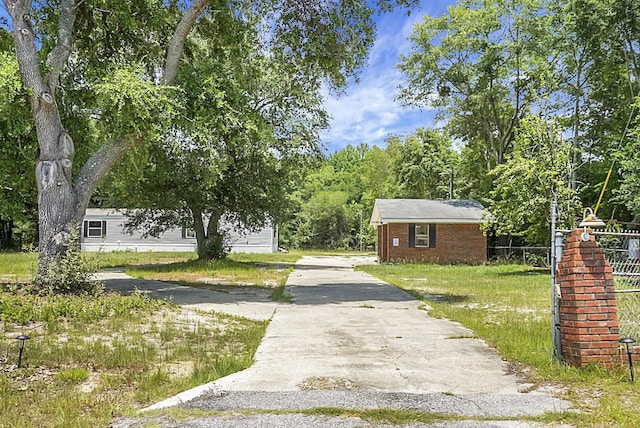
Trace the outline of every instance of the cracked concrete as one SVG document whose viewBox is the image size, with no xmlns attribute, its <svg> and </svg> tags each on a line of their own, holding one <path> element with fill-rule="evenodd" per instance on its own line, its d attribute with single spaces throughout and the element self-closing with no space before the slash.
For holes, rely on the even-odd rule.
<svg viewBox="0 0 640 428">
<path fill-rule="evenodd" d="M 353 265 L 365 261 L 339 257 L 303 257 L 287 281 L 287 291 L 295 298 L 292 303 L 278 305 L 251 367 L 150 407 L 156 409 L 177 405 L 185 407 L 231 411 L 239 409 L 300 409 L 323 406 L 366 408 L 395 408 L 486 417 L 514 417 L 568 409 L 571 404 L 543 391 L 537 391 L 510 372 L 507 364 L 482 340 L 473 338 L 473 332 L 456 323 L 430 317 L 421 302 L 406 293 L 367 274 L 353 270 Z"/>
</svg>

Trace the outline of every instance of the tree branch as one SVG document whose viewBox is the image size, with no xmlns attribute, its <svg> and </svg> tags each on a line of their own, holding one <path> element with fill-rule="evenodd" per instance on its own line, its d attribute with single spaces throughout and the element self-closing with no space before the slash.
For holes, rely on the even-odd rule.
<svg viewBox="0 0 640 428">
<path fill-rule="evenodd" d="M 169 44 L 165 61 L 164 74 L 162 83 L 166 85 L 170 85 L 174 84 L 178 73 L 179 63 L 184 47 L 185 42 L 188 35 L 195 24 L 196 20 L 202 13 L 210 0 L 194 0 L 189 8 L 184 14 L 173 35 Z"/>
<path fill-rule="evenodd" d="M 35 44 L 35 34 L 32 27 L 30 15 L 32 4 L 32 0 L 4 0 L 6 8 L 12 19 L 12 24 L 13 28 L 12 33 L 16 50 L 16 55 L 19 65 L 22 78 L 24 83 L 33 93 L 32 98 L 33 102 L 44 92 L 48 92 L 41 74 L 37 50 Z"/>
<path fill-rule="evenodd" d="M 74 189 L 80 204 L 86 206 L 91 195 L 99 183 L 104 177 L 110 169 L 122 156 L 131 145 L 130 141 L 124 138 L 104 143 L 87 161 L 77 175 L 75 179 Z"/>
<path fill-rule="evenodd" d="M 72 44 L 72 33 L 75 20 L 75 0 L 61 0 L 59 8 L 60 12 L 58 26 L 58 31 L 57 42 L 54 48 L 48 56 L 46 63 L 50 70 L 48 81 L 50 89 L 54 93 L 59 83 L 59 77 L 70 55 Z"/>
</svg>

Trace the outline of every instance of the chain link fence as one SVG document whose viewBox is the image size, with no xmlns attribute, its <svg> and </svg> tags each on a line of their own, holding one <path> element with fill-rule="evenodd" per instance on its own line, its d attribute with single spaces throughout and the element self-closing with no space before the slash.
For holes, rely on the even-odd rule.
<svg viewBox="0 0 640 428">
<path fill-rule="evenodd" d="M 620 331 L 620 337 L 632 337 L 640 341 L 640 233 L 636 231 L 628 231 L 626 232 L 595 232 L 596 238 L 606 257 L 613 269 L 616 292 L 616 298 Z"/>
<path fill-rule="evenodd" d="M 488 247 L 488 259 L 492 261 L 510 263 L 518 263 L 527 264 L 540 267 L 550 267 L 551 251 L 550 247 L 516 246 L 494 246 L 492 247 Z"/>
</svg>

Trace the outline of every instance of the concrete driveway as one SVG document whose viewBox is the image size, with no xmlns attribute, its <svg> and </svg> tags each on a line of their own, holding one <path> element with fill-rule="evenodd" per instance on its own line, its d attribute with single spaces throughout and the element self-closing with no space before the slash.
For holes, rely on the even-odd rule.
<svg viewBox="0 0 640 428">
<path fill-rule="evenodd" d="M 218 381 L 217 385 L 229 391 L 287 391 L 344 388 L 370 391 L 424 393 L 441 392 L 458 394 L 477 393 L 516 393 L 519 388 L 518 380 L 507 372 L 506 364 L 483 341 L 472 338 L 473 332 L 451 322 L 430 317 L 421 302 L 406 293 L 363 272 L 354 271 L 351 264 L 358 260 L 333 257 L 303 257 L 287 281 L 288 292 L 293 296 L 294 304 L 278 307 L 255 357 L 255 364 L 249 369 Z"/>
<path fill-rule="evenodd" d="M 337 257 L 302 257 L 287 282 L 287 292 L 293 296 L 293 303 L 273 304 L 273 315 L 252 367 L 153 405 L 149 410 L 178 405 L 183 407 L 229 411 L 241 409 L 300 409 L 324 406 L 364 408 L 396 408 L 485 417 L 514 417 L 566 410 L 571 404 L 543 391 L 533 390 L 510 372 L 507 364 L 481 340 L 474 338 L 473 332 L 453 322 L 430 317 L 423 304 L 408 294 L 365 273 L 354 271 L 354 265 L 373 261 L 369 259 Z M 253 302 L 245 301 L 241 305 L 252 306 Z"/>
</svg>

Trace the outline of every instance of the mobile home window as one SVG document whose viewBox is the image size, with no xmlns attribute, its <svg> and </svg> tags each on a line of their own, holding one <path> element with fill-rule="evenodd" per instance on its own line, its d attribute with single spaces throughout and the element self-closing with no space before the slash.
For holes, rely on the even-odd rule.
<svg viewBox="0 0 640 428">
<path fill-rule="evenodd" d="M 183 228 L 183 238 L 188 239 L 195 239 L 196 237 L 195 230 L 191 228 Z"/>
<path fill-rule="evenodd" d="M 89 238 L 98 237 L 98 238 L 106 236 L 106 221 L 94 220 L 84 221 L 84 236 Z"/>
</svg>

